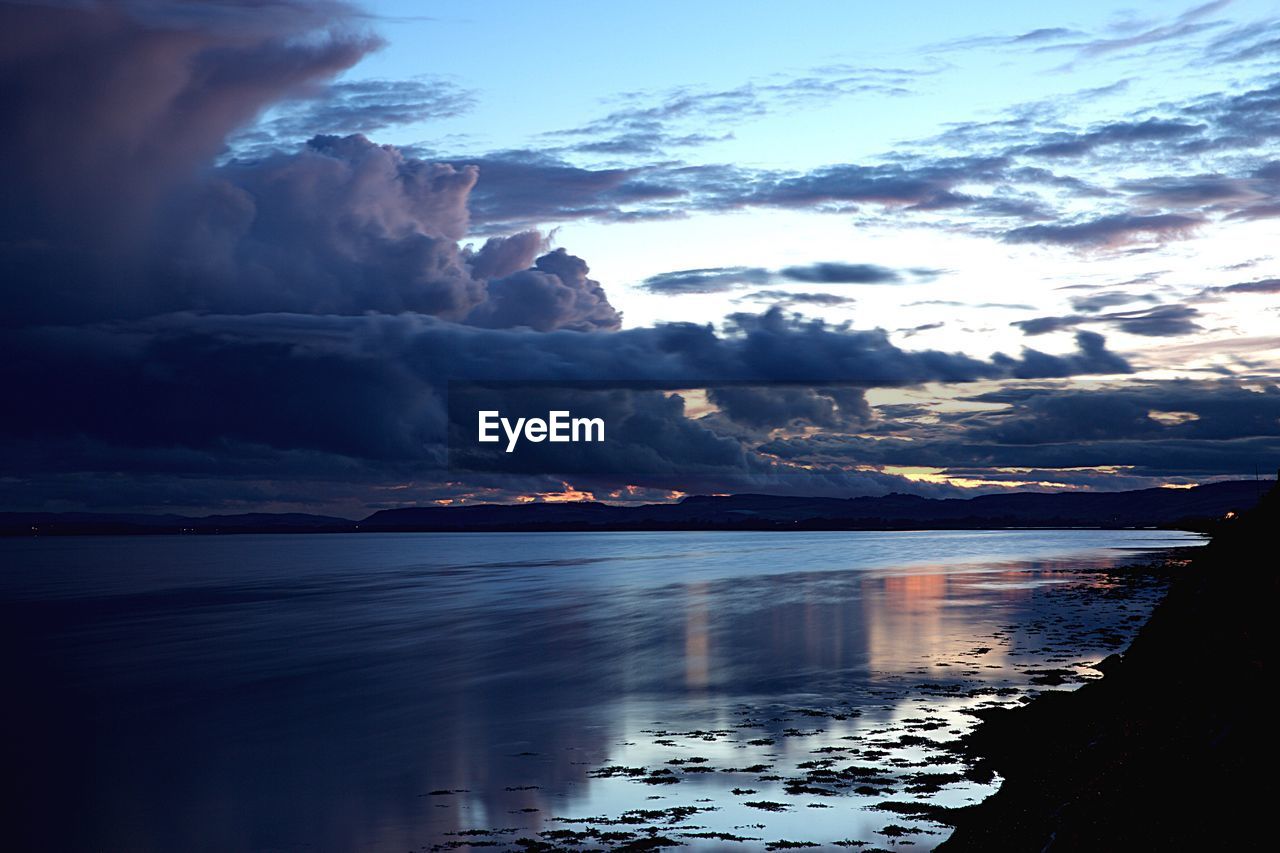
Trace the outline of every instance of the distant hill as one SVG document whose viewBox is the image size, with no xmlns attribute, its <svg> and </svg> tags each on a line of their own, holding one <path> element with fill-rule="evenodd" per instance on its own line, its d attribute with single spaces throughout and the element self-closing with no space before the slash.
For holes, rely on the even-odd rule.
<svg viewBox="0 0 1280 853">
<path fill-rule="evenodd" d="M 677 530 L 969 529 L 1019 527 L 1179 527 L 1202 530 L 1231 512 L 1240 513 L 1253 506 L 1274 481 L 1227 481 L 1186 489 L 1157 488 L 1122 492 L 1017 492 L 956 499 L 933 499 L 901 494 L 851 498 L 790 497 L 769 495 L 692 496 L 676 503 L 617 506 L 597 502 L 486 504 L 458 507 L 409 507 L 379 511 L 360 521 L 323 515 L 260 513 L 200 516 L 78 513 L 0 513 L 0 535 L 355 532 L 406 531 L 435 532 L 506 531 Z"/>
<path fill-rule="evenodd" d="M 337 517 L 296 513 L 253 513 L 191 517 L 172 514 L 123 514 L 78 512 L 58 513 L 31 513 L 9 512 L 0 514 L 0 535 L 141 534 L 175 533 L 324 532 L 343 529 L 355 530 L 356 521 Z"/>
<path fill-rule="evenodd" d="M 1178 526 L 1200 527 L 1233 511 L 1238 513 L 1254 505 L 1271 481 L 1233 481 L 1182 489 L 1155 489 L 1104 493 L 1010 493 L 963 499 L 933 499 L 901 494 L 843 499 L 761 495 L 693 496 L 672 504 L 617 506 L 591 502 L 408 508 L 379 511 L 361 522 L 360 529 L 437 531 L 500 530 L 796 529 L 892 529 L 1018 527 L 1127 527 Z"/>
</svg>

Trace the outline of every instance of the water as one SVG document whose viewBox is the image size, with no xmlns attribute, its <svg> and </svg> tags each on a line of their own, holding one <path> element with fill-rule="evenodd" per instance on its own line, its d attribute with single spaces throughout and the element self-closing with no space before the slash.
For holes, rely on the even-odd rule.
<svg viewBox="0 0 1280 853">
<path fill-rule="evenodd" d="M 18 781 L 16 840 L 43 849 L 393 851 L 466 848 L 527 849 L 517 838 L 599 849 L 669 840 L 697 849 L 758 849 L 783 839 L 839 851 L 841 839 L 927 850 L 946 836 L 941 825 L 873 807 L 889 800 L 957 805 L 983 798 L 999 781 L 980 779 L 940 745 L 973 725 L 965 710 L 1092 677 L 1088 664 L 1125 645 L 1163 591 L 1163 580 L 1121 568 L 1156 549 L 1202 541 L 1175 531 L 1074 531 L 945 532 L 424 534 L 18 539 L 0 541 L 0 603 L 11 721 L 4 756 Z"/>
</svg>

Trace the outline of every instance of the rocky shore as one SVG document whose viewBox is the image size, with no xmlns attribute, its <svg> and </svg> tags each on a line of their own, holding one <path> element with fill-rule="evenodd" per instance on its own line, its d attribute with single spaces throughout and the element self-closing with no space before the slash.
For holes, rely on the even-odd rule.
<svg viewBox="0 0 1280 853">
<path fill-rule="evenodd" d="M 1276 528 L 1280 525 L 1280 488 L 1273 488 L 1257 507 L 1241 517 L 1224 520 L 1213 540 L 1178 579 L 1129 649 L 1102 662 L 1105 677 L 1072 693 L 1045 693 L 1023 708 L 982 711 L 983 723 L 963 740 L 960 749 L 1005 780 L 998 793 L 980 804 L 948 813 L 944 819 L 956 826 L 954 834 L 938 849 L 944 853 L 972 851 L 1232 850 L 1268 847 L 1265 806 L 1271 805 L 1276 753 L 1275 712 L 1265 693 L 1273 678 L 1278 571 Z"/>
</svg>

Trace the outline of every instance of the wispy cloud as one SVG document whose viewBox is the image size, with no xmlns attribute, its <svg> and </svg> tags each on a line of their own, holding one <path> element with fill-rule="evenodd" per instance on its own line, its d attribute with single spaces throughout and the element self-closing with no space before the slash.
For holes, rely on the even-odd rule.
<svg viewBox="0 0 1280 853">
<path fill-rule="evenodd" d="M 434 78 L 411 80 L 363 80 L 332 83 L 303 98 L 288 101 L 274 108 L 268 117 L 232 138 L 230 144 L 233 152 L 271 147 L 294 146 L 320 134 L 341 135 L 356 133 L 367 134 L 386 129 L 464 115 L 476 105 L 476 94 L 447 79 Z"/>
<path fill-rule="evenodd" d="M 723 292 L 746 286 L 771 283 L 798 282 L 809 284 L 840 285 L 888 285 L 933 280 L 941 271 L 929 269 L 898 270 L 871 263 L 819 262 L 806 265 L 795 265 L 776 270 L 757 267 L 719 267 L 673 271 L 650 276 L 639 284 L 643 289 L 667 294 Z"/>
<path fill-rule="evenodd" d="M 618 97 L 623 104 L 600 118 L 578 127 L 552 132 L 544 135 L 560 152 L 593 155 L 664 155 L 678 148 L 697 146 L 732 138 L 732 128 L 750 119 L 856 95 L 895 96 L 910 94 L 912 85 L 920 78 L 935 73 L 937 69 L 917 69 L 836 64 L 817 67 L 793 77 L 777 75 L 725 89 L 678 88 L 655 92 L 630 92 Z M 714 133 L 704 130 L 711 123 L 718 129 Z"/>
</svg>

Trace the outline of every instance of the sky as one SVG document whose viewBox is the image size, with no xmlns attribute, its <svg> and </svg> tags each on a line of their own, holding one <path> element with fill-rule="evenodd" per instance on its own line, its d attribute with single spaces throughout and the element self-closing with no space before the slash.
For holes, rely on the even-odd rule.
<svg viewBox="0 0 1280 853">
<path fill-rule="evenodd" d="M 1025 4 L 714 3 L 166 2 L 0 3 L 0 104 L 6 117 L 0 173 L 0 370 L 12 404 L 0 427 L 0 509 L 178 512 L 313 511 L 356 517 L 386 506 L 567 499 L 668 500 L 695 493 L 963 496 L 1007 489 L 1100 490 L 1185 485 L 1273 473 L 1280 462 L 1280 7 L 1270 2 Z M 614 440 L 571 470 L 545 457 L 493 470 L 461 469 L 448 458 L 450 383 L 493 381 L 539 405 L 557 382 L 561 402 L 609 413 Z"/>
</svg>

